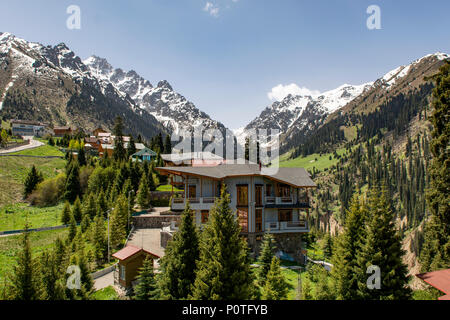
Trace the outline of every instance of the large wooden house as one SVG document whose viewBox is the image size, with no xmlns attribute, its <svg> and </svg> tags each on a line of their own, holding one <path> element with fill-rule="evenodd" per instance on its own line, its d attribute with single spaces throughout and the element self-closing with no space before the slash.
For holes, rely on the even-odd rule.
<svg viewBox="0 0 450 320">
<path fill-rule="evenodd" d="M 209 213 L 216 199 L 220 194 L 220 186 L 224 184 L 231 198 L 231 207 L 235 213 L 242 229 L 242 235 L 248 239 L 249 245 L 255 254 L 258 254 L 260 241 L 265 231 L 273 234 L 276 239 L 279 250 L 299 261 L 303 261 L 301 234 L 309 232 L 308 220 L 310 207 L 309 198 L 309 190 L 316 187 L 309 174 L 304 168 L 279 168 L 277 173 L 270 175 L 257 164 L 223 164 L 209 167 L 169 167 L 157 168 L 161 174 L 171 175 L 171 181 L 184 184 L 184 195 L 180 198 L 173 197 L 171 205 L 172 211 L 182 211 L 185 207 L 186 201 L 189 201 L 191 208 L 195 212 L 196 222 L 200 226 L 208 221 Z"/>
</svg>

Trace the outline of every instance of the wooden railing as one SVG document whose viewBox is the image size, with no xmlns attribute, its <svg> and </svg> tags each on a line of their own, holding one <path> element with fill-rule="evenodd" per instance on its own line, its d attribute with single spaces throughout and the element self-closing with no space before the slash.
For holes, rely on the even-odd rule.
<svg viewBox="0 0 450 320">
<path fill-rule="evenodd" d="M 266 197 L 265 200 L 266 198 L 266 203 L 274 204 L 276 202 L 276 198 L 274 197 Z"/>
<path fill-rule="evenodd" d="M 214 203 L 216 198 L 212 197 L 206 197 L 201 199 L 204 201 L 202 202 L 207 204 L 212 203 L 212 204 Z"/>
</svg>

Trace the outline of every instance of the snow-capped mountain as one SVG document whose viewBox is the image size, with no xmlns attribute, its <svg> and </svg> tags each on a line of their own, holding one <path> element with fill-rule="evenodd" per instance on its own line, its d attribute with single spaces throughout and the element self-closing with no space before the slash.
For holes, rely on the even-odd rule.
<svg viewBox="0 0 450 320">
<path fill-rule="evenodd" d="M 115 116 L 120 115 L 129 123 L 130 132 L 149 137 L 160 131 L 171 132 L 183 129 L 191 130 L 197 127 L 226 129 L 220 122 L 212 120 L 208 115 L 196 108 L 194 104 L 175 91 L 167 81 L 160 81 L 156 87 L 132 70 L 127 72 L 112 67 L 107 60 L 94 56 L 83 61 L 63 43 L 52 47 L 26 41 L 8 33 L 0 33 L 0 76 L 0 111 L 4 117 L 46 121 L 54 125 L 65 125 L 78 126 L 86 130 L 92 130 L 101 125 L 110 130 Z M 26 105 L 17 105 L 16 95 L 22 95 L 30 92 L 26 96 L 31 98 Z M 72 109 L 82 109 L 76 112 Z"/>
<path fill-rule="evenodd" d="M 281 101 L 274 102 L 273 104 L 265 108 L 261 114 L 251 122 L 243 129 L 242 128 L 235 131 L 238 141 L 242 141 L 244 136 L 252 129 L 257 129 L 278 130 L 282 136 L 295 128 L 295 131 L 302 130 L 306 128 L 314 129 L 328 115 L 342 107 L 371 87 L 373 83 L 367 83 L 357 86 L 345 84 L 335 89 L 314 96 L 308 95 L 289 95 Z"/>
<path fill-rule="evenodd" d="M 280 133 L 281 149 L 285 151 L 301 142 L 327 121 L 330 116 L 343 109 L 356 106 L 362 104 L 366 106 L 383 102 L 384 95 L 398 93 L 418 86 L 424 82 L 423 77 L 437 70 L 441 61 L 449 58 L 448 54 L 438 52 L 434 54 L 430 54 L 418 59 L 407 65 L 401 66 L 390 71 L 374 82 L 367 83 L 360 85 L 343 85 L 337 88 L 314 96 L 308 95 L 289 95 L 281 101 L 277 101 L 264 109 L 262 113 L 245 127 L 234 131 L 239 141 L 243 142 L 250 129 L 278 129 Z"/>
<path fill-rule="evenodd" d="M 149 81 L 144 79 L 133 70 L 126 72 L 121 69 L 115 69 L 109 64 L 107 60 L 96 56 L 92 56 L 83 62 L 90 70 L 92 74 L 105 81 L 109 81 L 121 92 L 130 96 L 136 103 L 138 107 L 149 112 L 170 132 L 177 132 L 183 129 L 192 130 L 197 127 L 225 129 L 223 124 L 210 118 L 207 114 L 199 110 L 195 105 L 180 94 L 174 91 L 168 81 L 160 81 L 155 88 Z"/>
</svg>

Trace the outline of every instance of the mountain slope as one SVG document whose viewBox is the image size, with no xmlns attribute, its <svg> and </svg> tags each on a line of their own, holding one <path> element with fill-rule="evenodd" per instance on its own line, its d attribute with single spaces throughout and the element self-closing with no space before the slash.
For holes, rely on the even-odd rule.
<svg viewBox="0 0 450 320">
<path fill-rule="evenodd" d="M 416 60 L 407 65 L 399 67 L 389 72 L 382 77 L 371 84 L 364 85 L 364 89 L 357 93 L 346 103 L 329 113 L 318 113 L 319 118 L 315 121 L 317 114 L 305 115 L 304 119 L 293 124 L 282 137 L 282 151 L 287 151 L 302 144 L 310 144 L 307 140 L 319 133 L 333 137 L 333 135 L 329 129 L 333 126 L 338 124 L 343 127 L 336 131 L 336 135 L 342 136 L 356 130 L 357 123 L 354 121 L 353 125 L 346 126 L 347 122 L 342 115 L 346 115 L 349 117 L 354 117 L 361 114 L 367 114 L 374 111 L 384 103 L 402 94 L 406 97 L 422 86 L 427 82 L 424 78 L 435 74 L 443 63 L 449 56 L 443 53 L 435 53 Z M 324 126 L 328 123 L 333 123 L 332 125 Z"/>
<path fill-rule="evenodd" d="M 164 130 L 158 121 L 145 110 L 138 110 L 133 100 L 128 96 L 122 93 L 109 83 L 96 78 L 83 63 L 79 57 L 63 43 L 53 47 L 25 41 L 7 33 L 0 33 L 0 115 L 6 119 L 17 118 L 43 121 L 55 125 L 68 125 L 81 128 L 86 131 L 90 131 L 100 126 L 111 130 L 116 116 L 120 115 L 124 120 L 126 130 L 135 135 L 140 134 L 148 138 Z"/>
<path fill-rule="evenodd" d="M 202 126 L 207 129 L 216 128 L 224 130 L 225 126 L 221 123 L 212 119 L 205 113 L 196 108 L 194 104 L 178 93 L 174 91 L 168 81 L 160 81 L 156 87 L 139 75 L 133 70 L 126 72 L 121 69 L 115 69 L 109 64 L 107 60 L 96 56 L 92 56 L 84 61 L 84 63 L 96 77 L 111 83 L 121 92 L 130 96 L 141 110 L 146 110 L 157 119 L 170 132 L 177 132 L 182 129 L 193 130 L 194 128 Z"/>
</svg>

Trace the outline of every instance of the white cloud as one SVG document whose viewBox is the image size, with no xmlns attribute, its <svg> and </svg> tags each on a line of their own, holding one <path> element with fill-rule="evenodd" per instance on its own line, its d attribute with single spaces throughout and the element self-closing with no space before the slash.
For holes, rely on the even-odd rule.
<svg viewBox="0 0 450 320">
<path fill-rule="evenodd" d="M 203 7 L 203 11 L 208 12 L 211 16 L 216 17 L 220 16 L 219 15 L 219 11 L 220 11 L 219 7 L 210 2 L 207 2 L 204 8 Z"/>
<path fill-rule="evenodd" d="M 299 87 L 299 86 L 293 83 L 288 85 L 284 85 L 280 84 L 272 88 L 270 92 L 269 91 L 267 95 L 270 100 L 280 101 L 290 94 L 295 95 L 302 95 L 306 96 L 308 95 L 313 96 L 317 96 L 321 93 L 317 90 L 311 90 L 307 88 L 303 87 Z"/>
</svg>

